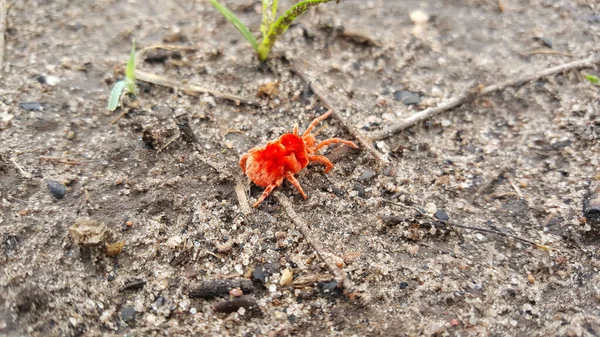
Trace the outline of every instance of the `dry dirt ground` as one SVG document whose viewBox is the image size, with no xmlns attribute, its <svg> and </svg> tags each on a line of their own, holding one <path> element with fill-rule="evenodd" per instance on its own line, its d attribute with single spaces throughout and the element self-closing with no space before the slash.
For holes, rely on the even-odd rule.
<svg viewBox="0 0 600 337">
<path fill-rule="evenodd" d="M 279 188 L 325 250 L 336 256 L 355 287 L 349 297 L 344 294 L 275 198 L 270 196 L 250 217 L 243 214 L 233 187 L 242 174 L 236 165 L 241 154 L 323 114 L 323 105 L 294 70 L 295 60 L 304 59 L 346 122 L 367 135 L 411 114 L 455 96 L 472 82 L 488 84 L 600 53 L 600 4 L 595 0 L 548 0 L 346 1 L 324 5 L 305 14 L 276 45 L 268 64 L 260 66 L 248 43 L 205 1 L 118 1 L 10 0 L 0 94 L 0 336 L 229 336 L 598 336 L 600 332 L 600 286 L 597 225 L 581 216 L 590 183 L 599 179 L 600 89 L 587 82 L 582 73 L 600 75 L 599 68 L 570 71 L 475 100 L 375 144 L 391 163 L 381 167 L 365 149 L 347 151 L 335 147 L 325 152 L 337 167 L 325 176 L 321 165 L 311 165 L 297 176 L 310 198 L 304 201 L 288 183 Z M 111 86 L 121 75 L 134 36 L 140 48 L 161 43 L 192 47 L 190 51 L 151 53 L 137 68 L 258 101 L 260 107 L 234 103 L 205 94 L 197 96 L 140 82 L 138 99 L 127 103 L 126 117 L 110 124 L 123 109 L 110 114 L 105 108 Z M 229 298 L 228 293 L 213 299 L 190 298 L 190 293 L 203 281 L 248 279 L 256 306 L 222 314 L 213 306 Z M 459 224 L 496 230 L 549 246 L 547 251 L 505 236 L 449 227 L 405 206 L 412 206 Z M 224 0 L 256 33 L 259 29 L 259 2 Z M 185 114 L 197 140 L 192 143 L 182 140 L 175 117 Z M 353 138 L 334 118 L 318 137 Z M 280 80 L 279 93 L 270 98 L 255 98 L 260 84 Z M 95 236 L 77 237 L 76 223 L 105 229 Z M 430 16 L 427 23 L 415 26 L 408 14 L 419 9 Z M 124 241 L 121 253 L 108 257 L 103 244 Z M 294 283 L 282 286 L 279 281 L 287 268 L 293 271 Z M 262 189 L 250 187 L 249 201 L 256 200 Z M 401 102 L 403 94 L 420 103 Z"/>
</svg>

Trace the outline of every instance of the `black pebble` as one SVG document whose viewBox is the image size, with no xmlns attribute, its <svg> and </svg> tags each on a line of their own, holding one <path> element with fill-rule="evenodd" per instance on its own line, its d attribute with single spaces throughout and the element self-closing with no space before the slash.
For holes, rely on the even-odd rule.
<svg viewBox="0 0 600 337">
<path fill-rule="evenodd" d="M 419 94 L 408 91 L 402 90 L 396 90 L 398 91 L 394 91 L 393 96 L 394 100 L 399 101 L 406 105 L 410 105 L 419 104 L 421 101 L 421 97 Z"/>
<path fill-rule="evenodd" d="M 362 198 L 365 198 L 365 187 L 362 185 L 358 183 L 357 182 L 354 186 L 354 190 L 358 192 L 358 196 Z"/>
<path fill-rule="evenodd" d="M 331 187 L 333 193 L 337 195 L 336 196 L 340 197 L 344 196 L 345 192 L 344 190 L 338 187 L 334 186 Z"/>
<path fill-rule="evenodd" d="M 402 282 L 399 284 L 399 288 L 402 289 L 406 289 L 408 287 L 408 283 L 406 282 Z"/>
<path fill-rule="evenodd" d="M 66 192 L 66 188 L 64 185 L 57 181 L 53 180 L 46 180 L 47 185 L 52 195 L 57 199 L 61 199 L 65 196 Z"/>
<path fill-rule="evenodd" d="M 326 297 L 335 298 L 342 297 L 343 293 L 342 289 L 339 287 L 339 283 L 336 281 L 332 281 L 324 283 L 319 283 L 318 286 L 321 290 L 321 294 Z"/>
<path fill-rule="evenodd" d="M 264 284 L 266 281 L 266 275 L 262 266 L 258 266 L 253 270 L 252 274 L 252 278 L 253 280 Z"/>
<path fill-rule="evenodd" d="M 449 220 L 449 216 L 447 214 L 444 210 L 438 209 L 434 214 L 434 215 L 438 220 L 445 221 Z"/>
<path fill-rule="evenodd" d="M 365 181 L 369 179 L 370 179 L 375 176 L 375 174 L 372 170 L 368 169 L 366 169 L 358 178 L 359 181 Z"/>
<path fill-rule="evenodd" d="M 43 109 L 43 107 L 41 103 L 39 102 L 22 102 L 18 104 L 20 105 L 19 106 L 26 111 L 42 111 Z"/>
<path fill-rule="evenodd" d="M 142 289 L 146 283 L 146 281 L 142 279 L 137 279 L 126 283 L 119 291 L 121 292 L 131 290 L 135 290 Z"/>
<path fill-rule="evenodd" d="M 552 49 L 553 45 L 552 41 L 548 38 L 537 36 L 538 37 L 534 37 L 534 41 L 535 40 L 539 42 L 545 46 Z"/>
<path fill-rule="evenodd" d="M 135 321 L 136 316 L 136 312 L 134 308 L 130 307 L 126 307 L 121 310 L 121 316 L 122 320 L 128 323 Z"/>
</svg>

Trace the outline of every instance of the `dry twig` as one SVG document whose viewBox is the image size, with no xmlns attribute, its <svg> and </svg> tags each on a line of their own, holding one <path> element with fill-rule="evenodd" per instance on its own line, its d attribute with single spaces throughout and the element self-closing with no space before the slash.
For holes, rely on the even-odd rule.
<svg viewBox="0 0 600 337">
<path fill-rule="evenodd" d="M 28 179 L 32 178 L 32 177 L 31 173 L 27 172 L 18 164 L 14 158 L 9 159 L 18 170 L 20 174 L 24 177 Z"/>
<path fill-rule="evenodd" d="M 7 5 L 6 0 L 0 0 L 0 73 L 2 72 L 3 66 L 4 54 L 5 44 L 5 40 L 4 36 L 6 29 L 6 19 L 8 6 Z"/>
<path fill-rule="evenodd" d="M 511 167 L 508 165 L 503 165 L 497 170 L 493 172 L 492 173 L 488 179 L 479 187 L 473 196 L 473 198 L 477 197 L 488 189 L 492 184 L 500 179 L 500 177 Z"/>
<path fill-rule="evenodd" d="M 80 163 L 74 160 L 67 159 L 55 157 L 39 156 L 39 160 L 41 161 L 52 162 L 60 163 L 70 165 L 79 165 Z"/>
<path fill-rule="evenodd" d="M 465 103 L 476 97 L 487 95 L 497 91 L 501 91 L 509 87 L 517 86 L 549 76 L 571 70 L 576 69 L 591 67 L 596 64 L 600 63 L 600 56 L 597 56 L 568 63 L 541 71 L 535 72 L 516 79 L 512 79 L 500 82 L 475 90 L 468 88 L 461 93 L 460 95 L 441 104 L 436 107 L 429 108 L 419 112 L 388 127 L 381 131 L 371 135 L 371 139 L 376 140 L 381 140 L 389 137 L 405 129 L 429 118 L 442 112 L 452 109 Z"/>
<path fill-rule="evenodd" d="M 341 103 L 337 102 L 332 102 L 331 97 L 326 95 L 326 91 L 318 84 L 319 81 L 308 73 L 306 64 L 302 61 L 292 60 L 292 64 L 294 71 L 301 79 L 307 83 L 309 83 L 314 93 L 328 110 L 332 110 L 332 114 L 349 133 L 366 149 L 367 149 L 380 164 L 387 164 L 388 160 L 378 151 L 374 148 L 372 140 L 347 122 L 345 120 L 337 111 L 333 106 L 341 106 Z"/>
<path fill-rule="evenodd" d="M 247 216 L 251 214 L 252 213 L 252 209 L 248 200 L 246 193 L 246 189 L 241 179 L 237 178 L 239 179 L 236 179 L 235 191 L 237 196 L 240 207 L 245 216 Z"/>
<path fill-rule="evenodd" d="M 135 72 L 136 79 L 146 82 L 182 91 L 193 95 L 203 93 L 207 93 L 218 98 L 229 100 L 234 102 L 237 104 L 241 103 L 244 104 L 260 107 L 259 103 L 234 95 L 219 92 L 215 90 L 204 88 L 194 84 L 185 84 L 173 79 L 136 69 Z"/>
<path fill-rule="evenodd" d="M 497 230 L 477 227 L 457 224 L 451 222 L 438 219 L 431 215 L 424 212 L 417 207 L 410 206 L 388 200 L 382 199 L 384 201 L 391 204 L 407 209 L 415 211 L 424 217 L 435 222 L 440 223 L 445 226 L 449 227 L 453 227 L 466 229 L 503 236 L 512 238 L 519 241 L 532 245 L 537 248 L 545 250 L 551 249 L 548 246 L 536 243 L 536 242 L 511 234 L 502 232 Z"/>
<path fill-rule="evenodd" d="M 311 231 L 307 224 L 296 214 L 289 199 L 278 191 L 273 193 L 295 225 L 297 229 L 303 236 L 316 253 L 320 260 L 323 261 L 329 270 L 334 276 L 339 284 L 345 291 L 345 293 L 353 293 L 354 287 L 350 280 L 346 277 L 345 272 L 335 264 L 337 263 L 331 258 L 331 253 L 326 252 L 321 246 L 318 240 L 313 236 Z"/>
</svg>

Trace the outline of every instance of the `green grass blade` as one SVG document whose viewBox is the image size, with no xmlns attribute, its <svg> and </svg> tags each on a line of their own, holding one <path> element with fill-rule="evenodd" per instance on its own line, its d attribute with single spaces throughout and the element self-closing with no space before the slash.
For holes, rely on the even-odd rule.
<svg viewBox="0 0 600 337">
<path fill-rule="evenodd" d="M 586 79 L 592 84 L 596 85 L 600 85 L 600 79 L 597 77 L 592 75 L 586 74 L 585 75 Z"/>
<path fill-rule="evenodd" d="M 126 84 L 128 91 L 134 94 L 136 94 L 136 90 L 135 81 L 136 83 L 135 74 L 135 58 L 136 60 L 135 54 L 136 44 L 135 39 L 132 39 L 132 46 L 131 50 L 130 57 L 127 63 L 125 75 L 126 75 Z"/>
<path fill-rule="evenodd" d="M 256 50 L 258 50 L 258 44 L 256 39 L 245 25 L 230 11 L 225 7 L 220 4 L 217 0 L 209 0 L 212 4 L 229 22 L 233 24 L 244 37 L 252 46 Z"/>
<path fill-rule="evenodd" d="M 111 91 L 110 98 L 109 96 L 108 109 L 109 111 L 113 111 L 117 108 L 118 104 L 119 106 L 120 98 L 125 88 L 125 82 L 123 81 L 119 81 L 117 82 L 116 82 Z"/>
<path fill-rule="evenodd" d="M 261 61 L 265 61 L 271 49 L 278 37 L 284 33 L 294 21 L 297 17 L 305 12 L 310 8 L 318 5 L 322 3 L 326 3 L 332 1 L 340 1 L 338 0 L 304 0 L 291 7 L 272 24 L 268 32 L 264 37 L 258 49 L 259 58 Z"/>
<path fill-rule="evenodd" d="M 277 8 L 278 4 L 278 0 L 262 0 L 262 14 L 263 16 L 261 26 L 261 32 L 263 37 L 267 35 L 276 17 Z"/>
<path fill-rule="evenodd" d="M 278 0 L 273 0 L 273 3 L 271 9 L 272 20 L 275 20 L 277 12 L 278 4 Z"/>
</svg>

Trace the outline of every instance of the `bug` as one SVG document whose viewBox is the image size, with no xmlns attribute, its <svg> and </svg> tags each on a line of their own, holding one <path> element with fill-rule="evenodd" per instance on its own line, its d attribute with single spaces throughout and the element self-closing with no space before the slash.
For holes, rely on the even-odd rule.
<svg viewBox="0 0 600 337">
<path fill-rule="evenodd" d="M 325 173 L 329 172 L 334 166 L 327 157 L 315 153 L 320 149 L 338 142 L 354 148 L 359 148 L 356 144 L 350 141 L 337 138 L 332 138 L 317 142 L 315 136 L 311 132 L 317 124 L 331 115 L 333 111 L 329 110 L 328 112 L 314 119 L 303 134 L 299 134 L 298 126 L 294 126 L 293 133 L 286 133 L 276 140 L 270 142 L 264 147 L 256 147 L 243 154 L 239 162 L 242 172 L 250 178 L 254 184 L 266 188 L 253 207 L 257 207 L 277 187 L 286 179 L 299 191 L 303 198 L 308 198 L 300 184 L 294 176 L 311 162 L 317 162 L 325 165 Z"/>
</svg>

